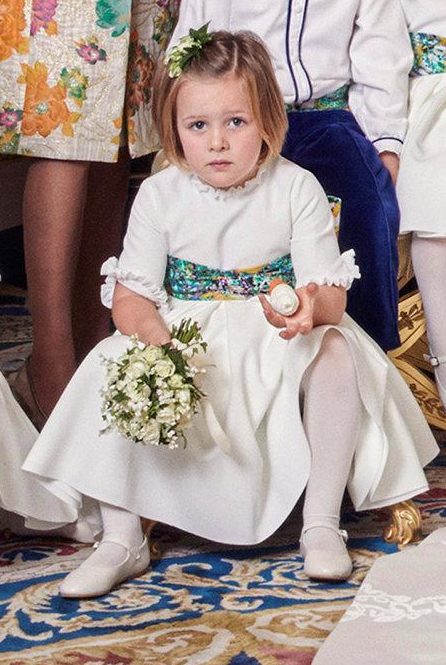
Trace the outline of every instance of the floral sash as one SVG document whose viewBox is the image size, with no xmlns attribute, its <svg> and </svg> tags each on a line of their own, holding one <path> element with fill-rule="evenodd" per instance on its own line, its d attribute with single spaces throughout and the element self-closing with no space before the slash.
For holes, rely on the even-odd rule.
<svg viewBox="0 0 446 665">
<path fill-rule="evenodd" d="M 410 34 L 414 55 L 414 62 L 411 74 L 415 76 L 420 76 L 432 74 L 439 74 L 446 73 L 446 37 L 439 36 L 425 33 L 412 33 Z"/>
<path fill-rule="evenodd" d="M 344 85 L 333 92 L 316 99 L 310 100 L 301 104 L 286 104 L 286 111 L 312 111 L 335 110 L 348 110 L 348 99 L 349 85 Z"/>
<path fill-rule="evenodd" d="M 164 284 L 168 293 L 176 298 L 186 300 L 198 300 L 221 299 L 225 300 L 242 299 L 267 292 L 271 281 L 279 277 L 285 282 L 293 286 L 295 281 L 291 258 L 289 254 L 278 258 L 266 264 L 251 268 L 232 270 L 220 270 L 172 256 L 168 257 L 165 280 Z"/>
</svg>

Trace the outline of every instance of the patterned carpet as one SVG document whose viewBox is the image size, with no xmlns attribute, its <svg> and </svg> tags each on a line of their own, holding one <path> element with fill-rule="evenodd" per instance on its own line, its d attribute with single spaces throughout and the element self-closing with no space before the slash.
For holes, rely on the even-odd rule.
<svg viewBox="0 0 446 665">
<path fill-rule="evenodd" d="M 146 574 L 125 584 L 109 595 L 89 601 L 64 600 L 57 595 L 57 587 L 60 579 L 90 553 L 88 546 L 42 537 L 20 538 L 5 530 L 0 532 L 0 665 L 145 665 L 309 665 L 317 649 L 336 624 L 354 597 L 359 585 L 375 559 L 398 548 L 386 544 L 381 535 L 388 518 L 387 511 L 356 514 L 346 505 L 343 514 L 344 524 L 350 533 L 350 546 L 355 563 L 354 574 L 348 583 L 333 585 L 312 583 L 304 577 L 298 547 L 299 507 L 275 535 L 259 547 L 247 548 L 221 546 L 161 525 L 155 527 L 154 538 L 162 553 Z M 1 286 L 0 291 L 0 366 L 6 374 L 15 371 L 30 350 L 31 328 L 22 291 Z M 446 458 L 443 454 L 428 471 L 432 489 L 417 500 L 424 517 L 423 526 L 426 534 L 446 524 L 446 493 L 444 477 Z"/>
</svg>

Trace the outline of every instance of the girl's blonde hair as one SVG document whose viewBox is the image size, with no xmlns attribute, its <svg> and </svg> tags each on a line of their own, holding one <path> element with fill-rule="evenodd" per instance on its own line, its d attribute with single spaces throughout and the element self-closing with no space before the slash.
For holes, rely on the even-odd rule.
<svg viewBox="0 0 446 665">
<path fill-rule="evenodd" d="M 184 155 L 177 130 L 176 113 L 176 103 L 179 89 L 185 80 L 202 76 L 218 78 L 232 74 L 238 77 L 245 83 L 250 101 L 252 113 L 263 141 L 260 157 L 263 162 L 278 156 L 281 151 L 288 125 L 283 98 L 276 79 L 269 54 L 263 42 L 253 33 L 246 31 L 235 32 L 217 31 L 209 34 L 213 37 L 186 66 L 184 71 L 176 78 L 170 77 L 167 66 L 163 63 L 159 64 L 153 83 L 153 97 L 152 116 L 168 161 L 179 166 L 185 166 Z"/>
</svg>

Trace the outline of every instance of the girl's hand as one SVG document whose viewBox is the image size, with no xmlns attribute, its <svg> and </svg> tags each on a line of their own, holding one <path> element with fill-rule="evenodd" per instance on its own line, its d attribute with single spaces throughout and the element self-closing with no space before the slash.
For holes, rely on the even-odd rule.
<svg viewBox="0 0 446 665">
<path fill-rule="evenodd" d="M 160 316 L 159 318 L 151 321 L 138 332 L 138 339 L 145 344 L 149 345 L 149 344 L 157 346 L 170 343 L 171 339 L 171 335 L 169 330 Z"/>
<path fill-rule="evenodd" d="M 314 325 L 313 316 L 315 299 L 319 289 L 318 284 L 310 283 L 309 285 L 297 289 L 296 292 L 299 298 L 299 306 L 296 312 L 290 316 L 284 316 L 276 312 L 272 307 L 265 295 L 260 294 L 259 297 L 265 316 L 269 323 L 275 327 L 284 329 L 279 334 L 282 338 L 287 340 L 295 337 L 299 333 L 305 335 L 312 331 Z"/>
</svg>

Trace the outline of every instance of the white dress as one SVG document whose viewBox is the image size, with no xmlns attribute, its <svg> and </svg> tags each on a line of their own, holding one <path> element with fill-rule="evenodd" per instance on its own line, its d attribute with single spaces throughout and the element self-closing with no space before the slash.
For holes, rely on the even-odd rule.
<svg viewBox="0 0 446 665">
<path fill-rule="evenodd" d="M 446 171 L 446 3 L 435 0 L 401 0 L 405 14 L 409 31 L 414 34 L 421 33 L 442 38 L 417 45 L 417 56 L 425 66 L 424 75 L 411 77 L 410 86 L 409 117 L 409 127 L 401 155 L 400 169 L 397 184 L 397 191 L 401 212 L 401 233 L 416 232 L 422 235 L 433 235 L 446 236 L 446 190 L 444 186 L 444 179 Z M 443 73 L 427 73 L 427 71 Z"/>
<path fill-rule="evenodd" d="M 194 176 L 170 167 L 145 181 L 135 201 L 120 261 L 108 261 L 103 272 L 109 273 L 102 297 L 109 305 L 115 280 L 157 302 L 168 325 L 187 317 L 197 320 L 209 345 L 206 360 L 209 364 L 203 387 L 230 444 L 229 451 L 214 442 L 204 419 L 198 413 L 188 433 L 188 447 L 173 449 L 138 445 L 115 433 L 99 434 L 102 427 L 100 390 L 105 380 L 101 356 L 112 357 L 125 351 L 129 338 L 118 334 L 101 342 L 87 357 L 68 386 L 24 465 L 27 470 L 58 481 L 50 487 L 63 499 L 77 506 L 83 494 L 217 541 L 244 544 L 263 541 L 285 520 L 306 486 L 310 467 L 310 451 L 298 405 L 301 377 L 318 352 L 325 332 L 334 327 L 345 337 L 354 356 L 363 406 L 361 433 L 348 488 L 358 510 L 391 504 L 424 491 L 428 486 L 422 468 L 439 450 L 407 386 L 379 348 L 347 315 L 340 326 L 318 326 L 307 336 L 284 341 L 266 320 L 257 296 L 238 300 L 185 300 L 168 297 L 163 286 L 167 255 L 223 270 L 242 269 L 262 265 L 291 252 L 297 286 L 311 282 L 349 286 L 356 273 L 352 252 L 340 257 L 325 193 L 312 175 L 280 157 L 242 188 L 221 191 L 204 184 Z"/>
<path fill-rule="evenodd" d="M 17 521 L 10 513 L 18 514 L 25 518 L 25 524 L 28 528 L 50 530 L 77 519 L 77 509 L 59 499 L 39 482 L 36 477 L 22 470 L 21 467 L 39 434 L 14 398 L 5 377 L 0 372 L 0 419 L 1 423 L 0 436 L 0 520 L 3 526 L 10 526 Z"/>
</svg>

